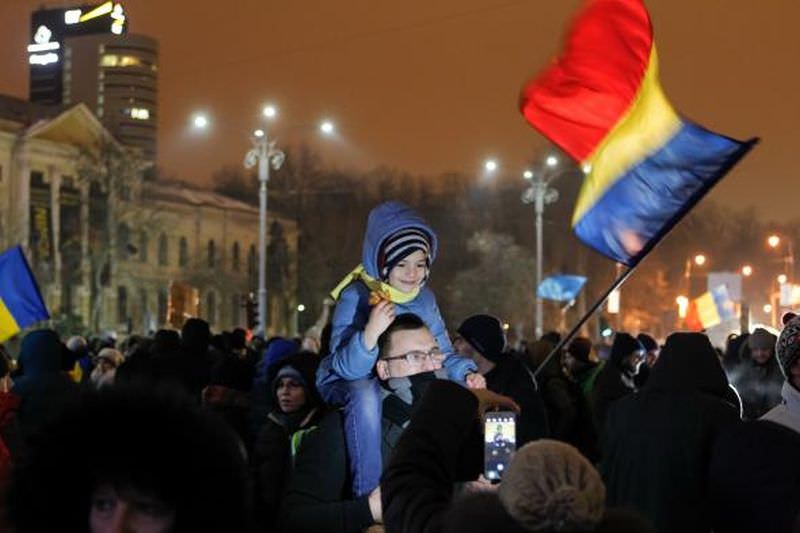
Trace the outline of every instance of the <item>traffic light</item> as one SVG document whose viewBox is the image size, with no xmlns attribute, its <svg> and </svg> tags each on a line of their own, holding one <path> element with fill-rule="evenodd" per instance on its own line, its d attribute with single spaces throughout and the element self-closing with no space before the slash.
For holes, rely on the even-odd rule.
<svg viewBox="0 0 800 533">
<path fill-rule="evenodd" d="M 246 320 L 247 328 L 252 330 L 257 326 L 259 322 L 258 307 L 253 294 L 251 293 L 243 298 L 243 305 L 246 311 Z"/>
</svg>

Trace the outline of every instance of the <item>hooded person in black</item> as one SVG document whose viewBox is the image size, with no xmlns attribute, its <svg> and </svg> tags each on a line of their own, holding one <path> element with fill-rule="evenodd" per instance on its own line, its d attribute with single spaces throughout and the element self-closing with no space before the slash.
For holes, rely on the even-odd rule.
<svg viewBox="0 0 800 533">
<path fill-rule="evenodd" d="M 628 333 L 620 332 L 615 337 L 609 358 L 598 375 L 589 398 L 592 415 L 598 435 L 602 438 L 604 431 L 606 415 L 611 405 L 618 400 L 632 393 L 635 389 L 634 378 L 644 355 L 644 349 L 640 342 Z"/>
<path fill-rule="evenodd" d="M 727 401 L 729 386 L 716 353 L 707 337 L 698 333 L 675 333 L 669 336 L 646 385 L 641 391 L 620 400 L 609 409 L 605 430 L 601 471 L 606 483 L 608 505 L 633 508 L 652 521 L 660 532 L 707 533 L 710 529 L 707 481 L 712 446 L 719 432 L 739 419 L 737 410 Z"/>
<path fill-rule="evenodd" d="M 325 411 L 324 406 L 315 385 L 315 377 L 319 359 L 314 353 L 301 351 L 287 357 L 274 365 L 269 372 L 269 389 L 274 407 L 263 425 L 255 443 L 251 465 L 254 473 L 255 503 L 256 516 L 262 530 L 273 530 L 277 524 L 280 499 L 290 472 L 293 459 L 304 436 L 316 427 Z"/>
<path fill-rule="evenodd" d="M 23 339 L 19 359 L 19 363 L 22 373 L 15 381 L 12 392 L 21 398 L 21 403 L 18 414 L 19 424 L 24 435 L 28 437 L 45 424 L 57 416 L 67 403 L 77 397 L 78 387 L 66 374 L 62 368 L 64 346 L 62 345 L 56 332 L 48 329 L 32 331 Z"/>
</svg>

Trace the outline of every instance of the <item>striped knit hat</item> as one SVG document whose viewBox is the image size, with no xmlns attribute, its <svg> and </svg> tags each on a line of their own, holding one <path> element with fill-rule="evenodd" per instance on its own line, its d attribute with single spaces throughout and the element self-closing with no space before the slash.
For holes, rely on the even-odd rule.
<svg viewBox="0 0 800 533">
<path fill-rule="evenodd" d="M 426 232 L 418 228 L 404 228 L 387 237 L 381 245 L 378 257 L 378 266 L 380 270 L 380 275 L 383 280 L 387 279 L 390 271 L 402 260 L 414 252 L 420 250 L 424 252 L 426 256 L 426 266 L 429 266 L 430 244 L 430 239 Z"/>
</svg>

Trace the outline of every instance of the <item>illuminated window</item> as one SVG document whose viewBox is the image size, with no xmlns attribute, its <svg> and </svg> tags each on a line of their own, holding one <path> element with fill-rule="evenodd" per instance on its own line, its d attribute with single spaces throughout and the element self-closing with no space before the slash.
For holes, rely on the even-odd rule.
<svg viewBox="0 0 800 533">
<path fill-rule="evenodd" d="M 111 54 L 105 54 L 101 57 L 100 66 L 105 67 L 137 67 L 142 66 L 142 62 L 140 58 L 134 56 Z"/>
<path fill-rule="evenodd" d="M 133 119 L 140 120 L 149 120 L 150 116 L 149 110 L 145 108 L 130 108 L 126 110 L 127 114 Z"/>
</svg>

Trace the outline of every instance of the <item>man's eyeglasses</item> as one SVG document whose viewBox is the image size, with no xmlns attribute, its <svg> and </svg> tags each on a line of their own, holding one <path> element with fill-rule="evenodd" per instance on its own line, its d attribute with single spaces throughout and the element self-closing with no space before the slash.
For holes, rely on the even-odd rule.
<svg viewBox="0 0 800 533">
<path fill-rule="evenodd" d="M 429 358 L 434 364 L 441 364 L 445 358 L 444 354 L 437 346 L 426 352 L 418 350 L 410 351 L 400 355 L 382 358 L 381 360 L 385 361 L 398 360 L 403 359 L 410 364 L 422 364 Z"/>
</svg>

